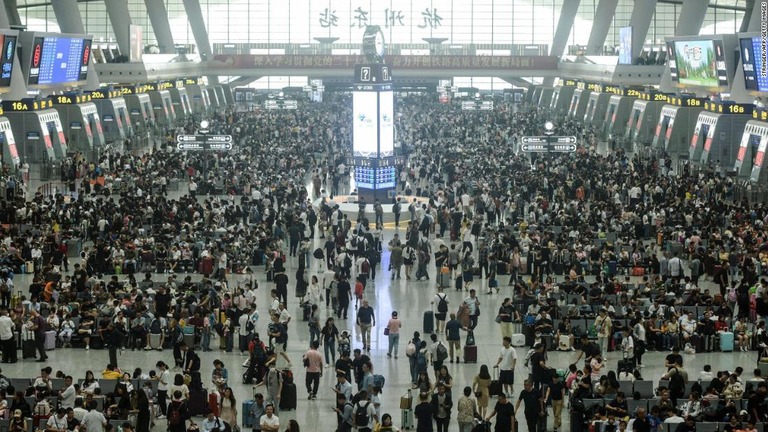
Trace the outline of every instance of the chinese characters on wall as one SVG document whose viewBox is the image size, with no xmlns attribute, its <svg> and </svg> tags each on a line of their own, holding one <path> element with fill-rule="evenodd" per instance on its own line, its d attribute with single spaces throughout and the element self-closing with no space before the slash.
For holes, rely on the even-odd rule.
<svg viewBox="0 0 768 432">
<path fill-rule="evenodd" d="M 405 27 L 407 19 L 406 13 L 402 10 L 390 9 L 386 9 L 378 16 L 374 16 L 362 7 L 357 7 L 351 14 L 349 21 L 349 27 L 360 28 L 364 28 L 368 25 L 382 25 L 386 28 Z M 417 27 L 421 29 L 427 29 L 434 30 L 441 27 L 443 18 L 439 13 L 437 8 L 424 8 L 419 14 L 412 18 L 418 22 Z M 322 28 L 329 29 L 346 25 L 335 9 L 326 8 L 318 14 L 317 21 Z"/>
</svg>

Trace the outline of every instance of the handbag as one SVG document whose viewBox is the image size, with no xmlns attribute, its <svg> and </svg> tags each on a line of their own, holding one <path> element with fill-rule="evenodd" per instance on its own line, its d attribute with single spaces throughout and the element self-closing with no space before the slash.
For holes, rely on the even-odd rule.
<svg viewBox="0 0 768 432">
<path fill-rule="evenodd" d="M 497 315 L 495 319 L 496 324 L 497 323 L 501 323 L 502 322 L 502 318 L 501 315 Z"/>
<path fill-rule="evenodd" d="M 390 331 L 389 327 L 385 327 L 384 331 L 384 335 L 387 336 L 389 335 Z"/>
</svg>

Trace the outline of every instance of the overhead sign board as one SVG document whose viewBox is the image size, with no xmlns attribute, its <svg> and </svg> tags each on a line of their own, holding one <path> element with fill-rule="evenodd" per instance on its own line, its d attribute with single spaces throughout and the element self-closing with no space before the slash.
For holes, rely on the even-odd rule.
<svg viewBox="0 0 768 432">
<path fill-rule="evenodd" d="M 521 148 L 522 152 L 531 153 L 566 153 L 575 152 L 577 148 L 577 138 L 574 136 L 523 136 L 521 139 Z"/>
<path fill-rule="evenodd" d="M 204 151 L 208 150 L 215 151 L 229 151 L 233 147 L 231 135 L 179 135 L 177 138 L 177 149 L 185 151 L 196 150 L 200 150 Z"/>
</svg>

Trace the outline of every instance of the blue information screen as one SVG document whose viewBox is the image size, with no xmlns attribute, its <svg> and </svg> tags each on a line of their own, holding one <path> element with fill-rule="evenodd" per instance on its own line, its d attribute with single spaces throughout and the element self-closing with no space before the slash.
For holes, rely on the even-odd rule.
<svg viewBox="0 0 768 432">
<path fill-rule="evenodd" d="M 763 54 L 761 46 L 761 41 L 759 37 L 753 37 L 751 38 L 744 38 L 740 40 L 743 69 L 745 77 L 745 87 L 749 90 L 762 91 L 768 91 L 768 73 L 764 77 L 762 73 L 763 61 Z"/>
<path fill-rule="evenodd" d="M 43 85 L 72 83 L 85 80 L 87 76 L 87 71 L 90 55 L 90 49 L 91 41 L 87 39 L 58 36 L 35 37 L 32 49 L 30 71 L 27 83 Z"/>
</svg>

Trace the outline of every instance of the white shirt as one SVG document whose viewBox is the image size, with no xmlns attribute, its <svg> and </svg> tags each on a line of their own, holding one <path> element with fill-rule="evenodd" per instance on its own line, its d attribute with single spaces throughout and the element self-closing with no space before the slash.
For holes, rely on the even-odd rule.
<svg viewBox="0 0 768 432">
<path fill-rule="evenodd" d="M 171 376 L 170 371 L 167 369 L 161 373 L 160 378 L 158 382 L 158 390 L 168 390 L 168 386 L 170 382 Z"/>
<path fill-rule="evenodd" d="M 48 429 L 52 429 L 63 430 L 67 429 L 67 424 L 68 426 L 66 415 L 60 418 L 56 415 L 51 415 L 48 420 L 46 425 Z"/>
<path fill-rule="evenodd" d="M 500 352 L 499 357 L 501 361 L 499 365 L 500 370 L 513 370 L 516 363 L 517 358 L 516 349 L 511 346 L 508 348 L 501 348 Z"/>
<path fill-rule="evenodd" d="M 76 397 L 76 392 L 74 386 L 75 385 L 71 385 L 65 389 L 61 394 L 61 403 L 60 405 L 64 408 L 74 408 L 75 401 Z M 51 416 L 54 417 L 56 416 Z"/>
<path fill-rule="evenodd" d="M 104 432 L 104 425 L 107 421 L 101 412 L 94 410 L 89 411 L 83 416 L 82 423 L 86 428 L 86 432 Z"/>
<path fill-rule="evenodd" d="M 12 338 L 13 334 L 14 324 L 12 320 L 8 315 L 0 316 L 0 340 L 8 340 Z"/>
<path fill-rule="evenodd" d="M 279 418 L 275 415 L 273 413 L 272 417 L 268 417 L 265 413 L 264 415 L 262 415 L 259 421 L 262 428 L 266 425 L 266 426 L 279 427 Z"/>
</svg>

